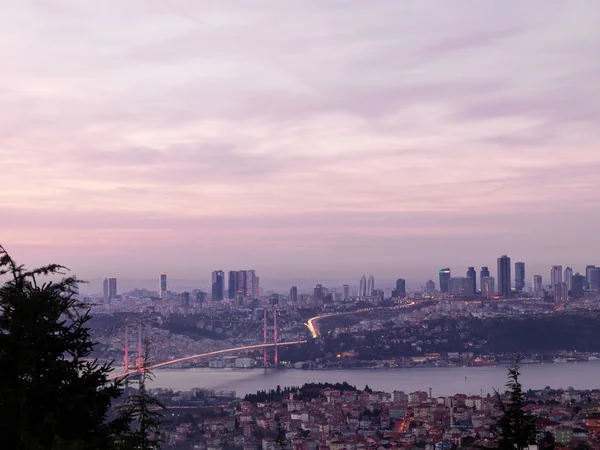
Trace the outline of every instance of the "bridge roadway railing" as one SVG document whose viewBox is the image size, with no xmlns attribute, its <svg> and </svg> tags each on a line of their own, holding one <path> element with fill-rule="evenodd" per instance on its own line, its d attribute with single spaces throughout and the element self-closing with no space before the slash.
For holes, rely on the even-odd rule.
<svg viewBox="0 0 600 450">
<path fill-rule="evenodd" d="M 284 342 L 274 344 L 276 343 L 259 344 L 225 349 L 199 354 L 188 356 L 167 361 L 151 365 L 146 367 L 147 370 L 152 370 L 162 368 L 170 365 L 192 360 L 229 353 L 233 353 L 239 351 L 243 351 L 259 349 L 280 346 L 299 345 L 307 342 L 305 339 L 300 341 Z M 113 380 L 136 374 L 140 372 L 139 368 L 107 378 Z"/>
</svg>

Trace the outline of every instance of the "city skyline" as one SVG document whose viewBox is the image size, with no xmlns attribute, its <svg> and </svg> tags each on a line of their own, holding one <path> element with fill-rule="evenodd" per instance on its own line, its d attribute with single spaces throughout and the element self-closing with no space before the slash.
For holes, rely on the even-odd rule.
<svg viewBox="0 0 600 450">
<path fill-rule="evenodd" d="M 484 280 L 487 293 L 494 292 L 496 278 L 505 279 L 504 284 L 510 287 L 511 294 L 517 294 L 525 289 L 536 292 L 536 277 L 541 277 L 543 287 L 554 286 L 558 280 L 553 279 L 553 272 L 558 273 L 562 281 L 562 266 L 550 265 L 523 278 L 519 275 L 524 275 L 526 263 L 518 261 L 511 264 L 510 256 L 504 255 L 497 259 L 498 267 L 501 259 L 508 258 L 508 276 L 499 276 L 498 272 L 490 271 L 487 266 L 481 266 L 479 272 L 472 266 L 466 268 L 466 278 L 459 269 L 446 268 L 438 270 L 439 279 L 434 281 L 426 276 L 412 279 L 378 278 L 379 283 L 375 283 L 375 278 L 372 273 L 367 279 L 365 273 L 357 280 L 352 281 L 348 278 L 335 280 L 323 278 L 303 279 L 296 278 L 287 280 L 283 279 L 261 278 L 266 284 L 261 284 L 260 290 L 285 292 L 293 287 L 298 292 L 306 293 L 312 292 L 316 284 L 344 293 L 345 287 L 352 288 L 352 293 L 362 297 L 370 297 L 373 292 L 382 289 L 390 291 L 393 297 L 402 284 L 399 292 L 408 291 L 412 292 L 429 291 L 428 282 L 433 281 L 436 291 L 452 293 L 448 281 L 467 283 L 466 292 L 483 292 Z M 223 298 L 236 298 L 240 292 L 244 296 L 255 296 L 259 290 L 259 278 L 254 270 L 232 270 L 224 271 L 219 269 L 212 272 L 208 281 L 201 278 L 196 280 L 174 279 L 175 292 L 184 290 L 203 289 L 212 293 L 216 272 L 220 279 L 219 291 L 222 291 Z M 589 279 L 596 290 L 600 279 L 600 266 L 586 265 L 585 270 L 578 271 L 566 266 L 564 273 L 582 274 L 587 283 Z M 126 290 L 141 288 L 152 290 L 148 279 L 119 279 L 129 281 Z M 162 285 L 163 277 L 166 283 L 166 273 L 161 272 L 159 277 Z M 445 284 L 439 282 L 442 278 L 446 280 Z M 100 280 L 94 279 L 91 284 Z M 531 273 L 528 265 L 527 273 Z M 549 276 L 543 275 L 549 271 Z M 567 281 L 568 291 L 570 287 Z"/>
<path fill-rule="evenodd" d="M 164 270 L 174 277 L 204 280 L 217 267 L 252 267 L 269 279 L 316 278 L 356 280 L 366 269 L 378 279 L 437 279 L 436 270 L 447 265 L 463 277 L 467 267 L 495 266 L 494 258 L 505 253 L 527 263 L 527 283 L 535 273 L 548 278 L 547 264 L 567 264 L 581 273 L 586 264 L 597 264 L 595 246 L 588 245 L 600 226 L 597 193 L 600 188 L 599 105 L 600 42 L 596 35 L 600 4 L 545 1 L 459 4 L 383 1 L 375 3 L 268 2 L 258 5 L 241 2 L 70 2 L 55 8 L 41 2 L 11 2 L 0 19 L 7 45 L 0 48 L 0 57 L 11 62 L 0 75 L 4 116 L 0 144 L 5 189 L 0 194 L 2 244 L 29 267 L 59 261 L 86 280 L 112 274 L 130 278 L 151 277 Z"/>
</svg>

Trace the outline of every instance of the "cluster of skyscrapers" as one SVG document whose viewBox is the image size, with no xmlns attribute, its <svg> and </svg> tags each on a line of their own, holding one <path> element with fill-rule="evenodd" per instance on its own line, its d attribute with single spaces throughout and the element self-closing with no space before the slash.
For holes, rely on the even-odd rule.
<svg viewBox="0 0 600 450">
<path fill-rule="evenodd" d="M 225 290 L 225 273 L 221 270 L 217 270 L 212 273 L 212 283 L 211 288 L 213 301 L 222 301 L 226 294 L 228 299 L 236 299 L 255 298 L 260 295 L 259 288 L 259 279 L 254 270 L 240 270 L 228 272 L 228 279 L 227 290 Z"/>
<path fill-rule="evenodd" d="M 479 291 L 477 287 L 475 267 L 468 267 L 465 277 L 458 276 L 453 277 L 450 268 L 444 268 L 439 271 L 439 278 L 440 292 L 456 295 L 474 295 L 480 293 L 485 296 L 511 297 L 512 295 L 524 292 L 526 284 L 525 262 L 515 262 L 514 267 L 514 290 L 512 286 L 511 260 L 506 254 L 497 259 L 497 280 L 491 275 L 488 267 L 482 266 L 479 277 Z M 558 265 L 551 267 L 549 291 L 545 291 L 542 275 L 533 275 L 533 294 L 540 296 L 553 295 L 557 302 L 566 301 L 569 295 L 574 298 L 583 297 L 585 290 L 598 291 L 600 279 L 600 268 L 593 265 L 587 265 L 585 275 L 574 273 L 572 268 L 568 267 L 563 271 L 562 266 Z M 430 279 L 426 284 L 425 291 L 431 294 L 435 291 L 435 283 Z"/>
<path fill-rule="evenodd" d="M 109 303 L 117 298 L 118 293 L 117 292 L 117 278 L 113 277 L 105 278 L 103 282 L 103 291 L 104 303 Z"/>
<path fill-rule="evenodd" d="M 511 260 L 506 254 L 497 259 L 497 278 L 492 277 L 488 266 L 483 266 L 479 272 L 479 290 L 477 284 L 477 273 L 475 267 L 468 267 L 465 276 L 453 276 L 450 268 L 439 269 L 439 292 L 452 295 L 465 296 L 481 295 L 487 297 L 509 297 L 524 292 L 526 285 L 526 268 L 524 262 L 515 262 L 514 267 L 514 289 L 513 284 Z M 600 268 L 589 264 L 585 270 L 585 274 L 575 273 L 571 267 L 564 268 L 560 265 L 553 265 L 550 270 L 550 284 L 544 285 L 542 275 L 533 275 L 533 284 L 529 291 L 539 298 L 553 297 L 557 303 L 565 301 L 569 298 L 582 298 L 586 290 L 598 292 L 600 283 Z M 259 278 L 254 270 L 232 270 L 228 272 L 227 284 L 224 270 L 212 271 L 211 290 L 213 301 L 221 301 L 225 298 L 239 300 L 258 298 L 260 295 Z M 341 301 L 349 301 L 351 297 L 349 284 L 343 284 L 341 293 L 329 290 L 321 285 L 314 287 L 313 298 L 316 302 Z M 376 289 L 374 275 L 368 277 L 364 275 L 359 279 L 358 299 L 383 299 L 384 293 L 383 289 Z M 104 301 L 109 304 L 118 297 L 117 288 L 117 277 L 104 278 L 103 287 Z M 391 298 L 403 298 L 407 297 L 406 280 L 398 278 L 391 294 Z M 168 298 L 167 273 L 159 273 L 158 296 L 163 299 Z M 424 286 L 425 293 L 433 295 L 436 291 L 436 283 L 430 279 Z M 290 301 L 295 304 L 299 298 L 297 286 L 290 288 Z"/>
</svg>

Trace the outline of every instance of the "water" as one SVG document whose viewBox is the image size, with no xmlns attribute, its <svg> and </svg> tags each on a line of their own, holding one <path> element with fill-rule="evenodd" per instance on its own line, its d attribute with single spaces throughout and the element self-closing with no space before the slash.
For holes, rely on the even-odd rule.
<svg viewBox="0 0 600 450">
<path fill-rule="evenodd" d="M 266 390 L 280 386 L 298 386 L 310 382 L 347 382 L 361 389 L 368 384 L 372 389 L 390 392 L 396 390 L 411 392 L 419 390 L 426 391 L 431 387 L 435 396 L 444 396 L 462 393 L 475 395 L 493 393 L 494 389 L 504 389 L 507 371 L 504 366 L 487 366 L 482 367 L 426 368 L 375 370 L 371 369 L 353 370 L 297 370 L 251 369 L 247 370 L 225 369 L 163 369 L 154 371 L 155 379 L 150 386 L 178 390 L 189 390 L 195 387 L 217 390 L 234 391 L 240 396 L 260 390 Z M 547 386 L 566 389 L 569 385 L 577 389 L 589 389 L 600 388 L 600 361 L 573 363 L 536 364 L 523 366 L 521 379 L 524 389 L 542 389 Z"/>
</svg>

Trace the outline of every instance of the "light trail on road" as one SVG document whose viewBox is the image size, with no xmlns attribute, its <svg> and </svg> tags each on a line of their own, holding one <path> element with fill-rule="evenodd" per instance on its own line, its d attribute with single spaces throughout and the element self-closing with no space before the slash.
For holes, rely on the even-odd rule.
<svg viewBox="0 0 600 450">
<path fill-rule="evenodd" d="M 403 305 L 398 305 L 390 307 L 379 307 L 365 308 L 353 311 L 347 311 L 343 312 L 326 314 L 314 317 L 309 319 L 305 325 L 309 330 L 311 334 L 314 339 L 320 337 L 320 333 L 317 324 L 318 320 L 325 318 L 337 316 L 347 315 L 368 312 L 375 310 L 384 309 L 401 309 L 413 306 L 417 303 L 413 301 Z"/>
<path fill-rule="evenodd" d="M 276 343 L 270 343 L 268 344 L 259 344 L 220 350 L 179 358 L 148 366 L 144 369 L 151 370 L 161 368 L 170 365 L 195 359 L 239 351 L 258 349 L 269 347 L 274 347 Z M 109 377 L 108 380 L 112 380 L 139 373 L 141 371 L 136 369 L 120 374 Z M 296 345 L 306 343 L 306 339 L 301 341 L 297 341 L 277 343 L 277 346 L 281 346 Z"/>
</svg>

